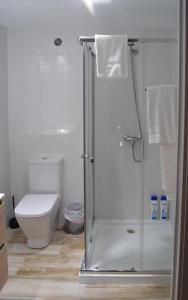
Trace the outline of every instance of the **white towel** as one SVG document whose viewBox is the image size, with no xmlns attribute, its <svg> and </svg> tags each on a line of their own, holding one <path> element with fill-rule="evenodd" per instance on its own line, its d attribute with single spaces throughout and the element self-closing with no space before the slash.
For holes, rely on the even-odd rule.
<svg viewBox="0 0 188 300">
<path fill-rule="evenodd" d="M 152 144 L 160 144 L 175 143 L 176 139 L 176 113 L 177 109 L 176 88 L 174 85 L 161 85 L 157 86 L 147 87 L 147 117 L 148 121 L 149 143 Z"/>
<path fill-rule="evenodd" d="M 176 189 L 177 169 L 177 144 L 167 144 L 165 145 L 161 145 L 160 148 L 161 171 L 161 179 L 162 187 L 165 192 L 167 196 L 168 200 L 175 200 L 176 193 Z"/>
<path fill-rule="evenodd" d="M 115 35 L 95 35 L 95 47 L 96 57 L 97 77 L 100 78 L 124 78 L 128 77 L 128 45 L 127 36 Z"/>
</svg>

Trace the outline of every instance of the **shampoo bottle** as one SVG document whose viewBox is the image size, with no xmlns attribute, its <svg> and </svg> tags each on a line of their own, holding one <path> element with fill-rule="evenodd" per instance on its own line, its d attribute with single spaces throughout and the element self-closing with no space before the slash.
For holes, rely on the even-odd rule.
<svg viewBox="0 0 188 300">
<path fill-rule="evenodd" d="M 159 205 L 158 196 L 156 195 L 151 195 L 150 201 L 151 209 L 151 219 L 153 220 L 157 220 L 159 216 Z"/>
<path fill-rule="evenodd" d="M 167 220 L 168 218 L 168 203 L 166 195 L 161 195 L 160 202 L 160 219 L 163 220 Z"/>
</svg>

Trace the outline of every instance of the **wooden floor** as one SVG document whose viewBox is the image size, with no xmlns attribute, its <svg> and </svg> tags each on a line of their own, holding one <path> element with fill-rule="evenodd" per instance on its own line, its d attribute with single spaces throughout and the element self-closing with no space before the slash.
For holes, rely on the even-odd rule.
<svg viewBox="0 0 188 300">
<path fill-rule="evenodd" d="M 30 300 L 84 300 L 88 299 L 115 300 L 122 299 L 149 300 L 163 300 L 170 299 L 170 288 L 167 286 L 163 286 L 113 285 L 80 285 L 78 282 L 78 274 L 83 253 L 83 235 L 75 236 L 67 235 L 60 230 L 56 232 L 50 245 L 46 248 L 41 250 L 31 249 L 27 248 L 25 238 L 19 229 L 8 231 L 8 246 L 9 268 L 9 279 L 7 283 L 0 294 L 0 299 Z"/>
</svg>

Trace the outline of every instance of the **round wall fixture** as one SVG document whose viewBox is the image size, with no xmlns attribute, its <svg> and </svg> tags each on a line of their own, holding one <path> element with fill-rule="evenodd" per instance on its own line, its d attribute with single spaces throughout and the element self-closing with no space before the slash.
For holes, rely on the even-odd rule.
<svg viewBox="0 0 188 300">
<path fill-rule="evenodd" d="M 62 43 L 62 39 L 60 38 L 55 38 L 54 41 L 55 46 L 60 46 Z"/>
</svg>

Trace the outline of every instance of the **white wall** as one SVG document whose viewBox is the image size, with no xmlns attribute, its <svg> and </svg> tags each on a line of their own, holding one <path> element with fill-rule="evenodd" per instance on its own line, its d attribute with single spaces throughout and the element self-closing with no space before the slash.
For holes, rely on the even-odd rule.
<svg viewBox="0 0 188 300">
<path fill-rule="evenodd" d="M 7 219 L 9 219 L 11 212 L 10 190 L 9 179 L 9 149 L 8 126 L 8 87 L 7 64 L 7 33 L 6 29 L 2 26 L 0 26 L 0 192 L 6 194 L 6 203 L 7 215 Z"/>
<path fill-rule="evenodd" d="M 74 31 L 78 34 L 85 34 L 86 32 L 93 34 L 97 32 L 121 33 L 152 34 L 152 36 L 156 33 L 160 32 L 169 36 L 169 32 L 178 32 L 177 23 L 177 14 L 178 0 L 172 0 L 117 0 L 61 0 L 57 1 L 47 0 L 26 0 L 22 1 L 18 0 L 0 0 L 0 19 L 2 24 L 12 30 L 27 31 L 33 30 L 37 32 L 40 30 L 45 32 L 55 32 L 61 30 L 69 32 L 70 36 Z"/>
<path fill-rule="evenodd" d="M 178 88 L 178 44 L 170 43 L 149 43 L 144 45 L 144 86 L 150 86 L 164 84 L 175 84 Z M 144 195 L 145 219 L 149 216 L 150 205 L 148 200 L 150 195 L 154 192 L 155 193 L 162 194 L 161 180 L 160 157 L 160 147 L 157 145 L 153 145 L 148 143 L 147 122 L 145 122 L 145 129 L 146 157 L 144 171 L 145 175 L 144 184 Z M 170 218 L 173 223 L 175 216 L 175 201 L 169 203 L 169 208 Z M 145 99 L 144 105 L 145 109 L 145 117 L 146 115 L 146 97 Z"/>
<path fill-rule="evenodd" d="M 77 42 L 77 36 L 82 35 L 92 35 L 96 33 L 116 34 L 127 33 L 131 36 L 136 36 L 169 37 L 176 36 L 176 22 L 175 18 L 176 10 L 176 1 L 169 1 L 164 7 L 162 1 L 159 10 L 158 0 L 150 7 L 148 1 L 140 2 L 133 5 L 131 1 L 111 1 L 103 3 L 96 2 L 94 6 L 94 12 L 90 11 L 83 1 L 63 1 L 65 6 L 57 8 L 51 1 L 46 5 L 40 5 L 40 1 L 30 7 L 21 5 L 20 10 L 13 7 L 10 15 L 10 7 L 6 7 L 6 0 L 3 4 L 3 13 L 2 20 L 9 26 L 8 35 L 8 65 L 9 99 L 10 154 L 11 180 L 11 193 L 15 195 L 16 202 L 19 202 L 28 189 L 27 180 L 27 161 L 30 156 L 43 155 L 62 155 L 64 159 L 64 203 L 76 200 L 83 200 L 83 192 L 82 161 L 79 156 L 82 152 L 82 126 L 83 122 L 82 109 L 82 48 Z M 139 212 L 137 203 L 141 191 L 140 168 L 131 162 L 131 154 L 130 149 L 128 151 L 118 150 L 121 160 L 117 165 L 120 181 L 113 190 L 121 189 L 121 200 L 114 209 L 113 198 L 105 209 L 106 203 L 99 203 L 99 207 L 95 207 L 96 215 L 101 214 L 106 210 L 106 215 L 115 217 L 114 212 L 120 217 L 131 215 L 137 218 Z M 54 38 L 61 36 L 64 44 L 60 48 L 54 47 L 53 42 Z M 129 125 L 132 129 L 136 126 L 135 115 Z M 115 132 L 117 146 L 120 139 L 120 132 Z M 68 134 L 60 134 L 60 129 L 68 129 Z M 124 166 L 124 155 L 126 156 L 128 167 Z M 129 196 L 125 207 L 124 194 Z M 136 182 L 136 189 L 130 185 L 132 181 Z M 114 114 L 117 118 L 119 112 L 117 108 Z M 124 105 L 119 113 L 123 115 Z M 138 72 L 139 78 L 143 75 Z M 147 4 L 148 10 L 144 9 Z M 51 27 L 54 31 L 50 32 Z M 144 63 L 140 60 L 139 64 Z M 112 175 L 109 171 L 108 176 Z"/>
<path fill-rule="evenodd" d="M 130 135 L 139 136 L 139 132 L 138 123 L 135 106 L 133 88 L 130 54 L 130 48 L 128 54 L 128 78 L 124 79 L 102 80 L 96 78 L 95 109 L 95 168 L 94 172 L 95 176 L 95 198 L 94 205 L 96 218 L 106 218 L 139 219 L 141 206 L 141 184 L 142 164 L 135 163 L 132 156 L 132 151 L 130 145 L 124 143 L 124 135 Z M 143 59 L 143 47 L 141 43 L 137 43 L 136 47 L 138 51 L 134 58 L 135 59 L 138 101 L 143 111 Z M 137 150 L 137 159 L 140 159 L 140 154 Z M 122 143 L 122 148 L 119 144 Z"/>
<path fill-rule="evenodd" d="M 128 71 L 129 75 L 127 79 L 105 80 L 96 80 L 95 105 L 95 127 L 94 131 L 95 143 L 95 167 L 94 171 L 95 177 L 95 193 L 94 205 L 96 218 L 111 218 L 140 219 L 142 212 L 142 197 L 144 197 L 144 219 L 150 219 L 150 195 L 154 193 L 162 195 L 161 175 L 159 145 L 150 145 L 148 142 L 147 109 L 145 87 L 162 84 L 175 84 L 177 87 L 178 66 L 177 62 L 178 58 L 178 44 L 174 43 L 155 43 L 138 43 L 134 46 L 138 51 L 135 56 L 135 65 L 138 100 L 139 104 L 144 141 L 145 157 L 142 163 L 137 163 L 133 160 L 131 146 L 124 145 L 123 136 L 128 135 L 139 136 L 138 123 L 134 100 L 130 59 L 130 54 L 129 59 Z M 174 219 L 174 208 L 175 202 L 170 202 L 170 218 Z M 139 159 L 141 150 L 136 147 L 137 159 Z M 120 141 L 123 141 L 123 148 L 120 147 Z"/>
<path fill-rule="evenodd" d="M 82 161 L 80 157 L 82 149 L 82 48 L 76 41 L 77 36 L 68 36 L 64 34 L 46 33 L 25 33 L 10 31 L 8 37 L 9 110 L 11 179 L 11 193 L 15 195 L 16 202 L 18 202 L 28 190 L 27 181 L 27 162 L 29 157 L 39 155 L 62 155 L 64 159 L 64 202 L 78 200 L 83 201 Z M 125 83 L 120 81 L 117 89 L 116 83 L 96 81 L 96 111 L 97 119 L 95 123 L 97 127 L 96 145 L 95 182 L 96 187 L 95 212 L 95 217 L 116 218 L 127 218 L 138 219 L 140 215 L 141 204 L 141 166 L 133 162 L 131 148 L 120 149 L 119 144 L 125 134 L 137 134 L 137 121 L 133 99 L 133 93 L 131 79 L 131 68 L 129 64 L 129 78 Z M 144 95 L 144 86 L 162 83 L 174 83 L 177 72 L 175 60 L 177 54 L 172 44 L 158 44 L 145 44 L 144 49 L 141 44 L 137 45 L 139 50 L 136 56 L 136 72 L 140 105 L 143 117 L 142 121 L 147 137 L 147 127 L 145 111 L 146 105 Z M 149 195 L 154 192 L 161 193 L 159 152 L 157 147 L 149 146 L 146 137 L 146 155 L 144 196 L 145 202 L 145 218 L 149 218 Z M 63 45 L 59 48 L 54 46 L 53 39 L 57 36 L 63 36 Z M 60 129 L 68 129 L 68 133 L 60 135 Z"/>
<path fill-rule="evenodd" d="M 8 50 L 9 100 L 10 149 L 11 175 L 11 190 L 15 197 L 17 204 L 28 190 L 27 179 L 27 162 L 30 157 L 38 155 L 61 155 L 64 159 L 63 197 L 65 202 L 78 200 L 83 202 L 82 161 L 80 156 L 82 152 L 82 48 L 77 42 L 77 37 L 68 37 L 64 34 L 48 33 L 33 34 L 29 33 L 9 32 L 8 41 Z M 53 41 L 56 36 L 62 36 L 63 42 L 62 47 L 55 47 Z"/>
</svg>

